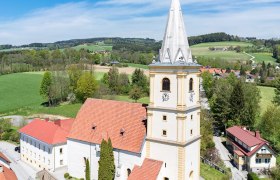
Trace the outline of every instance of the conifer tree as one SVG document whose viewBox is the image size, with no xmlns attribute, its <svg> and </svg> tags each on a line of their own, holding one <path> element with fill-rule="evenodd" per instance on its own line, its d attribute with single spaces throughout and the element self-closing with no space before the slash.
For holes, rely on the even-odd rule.
<svg viewBox="0 0 280 180">
<path fill-rule="evenodd" d="M 245 103 L 245 99 L 241 81 L 238 81 L 235 85 L 232 92 L 230 99 L 230 103 L 229 101 L 231 111 L 229 115 L 230 116 L 229 119 L 234 121 L 236 125 L 237 124 L 241 124 L 242 126 L 242 121 L 244 117 L 243 118 L 244 113 Z"/>
<path fill-rule="evenodd" d="M 279 77 L 276 81 L 275 86 L 277 88 L 273 91 L 275 91 L 275 95 L 273 101 L 273 103 L 277 105 L 278 106 L 280 106 L 280 79 Z"/>
<path fill-rule="evenodd" d="M 85 176 L 86 180 L 90 180 L 90 166 L 89 161 L 90 160 L 86 159 L 86 167 L 85 174 L 86 172 Z"/>
<path fill-rule="evenodd" d="M 101 145 L 100 156 L 99 164 L 98 179 L 101 180 L 113 180 L 115 176 L 115 171 L 114 158 L 112 144 L 110 138 L 107 143 L 103 138 Z"/>
</svg>

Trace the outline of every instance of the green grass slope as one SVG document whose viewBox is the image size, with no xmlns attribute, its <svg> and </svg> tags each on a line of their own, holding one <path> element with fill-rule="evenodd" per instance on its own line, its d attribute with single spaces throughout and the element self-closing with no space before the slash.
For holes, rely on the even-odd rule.
<svg viewBox="0 0 280 180">
<path fill-rule="evenodd" d="M 234 46 L 232 47 L 241 46 L 241 47 L 254 46 L 250 43 L 242 42 L 214 42 L 210 43 L 203 43 L 195 45 L 191 47 L 193 56 L 211 58 L 218 58 L 227 61 L 246 61 L 251 59 L 251 57 L 243 53 L 237 53 L 234 51 L 210 51 L 209 48 L 212 47 L 225 47 Z"/>
<path fill-rule="evenodd" d="M 39 91 L 40 85 L 42 79 L 42 75 L 38 74 L 20 73 L 16 73 L 18 74 L 13 74 L 0 76 L 0 114 L 22 107 L 27 106 L 39 106 L 43 101 L 42 97 L 39 95 Z"/>
<path fill-rule="evenodd" d="M 277 60 L 272 57 L 272 53 L 248 53 L 255 57 L 255 58 L 254 60 L 258 63 L 260 63 L 264 61 L 266 63 L 272 63 L 272 64 L 276 62 L 276 61 Z"/>
<path fill-rule="evenodd" d="M 206 180 L 221 180 L 226 179 L 227 176 L 224 174 L 211 167 L 210 166 L 205 164 L 201 162 L 200 165 L 200 173 L 201 177 L 202 177 Z"/>
<path fill-rule="evenodd" d="M 261 114 L 263 114 L 267 109 L 271 104 L 272 106 L 272 101 L 275 95 L 274 89 L 276 88 L 268 87 L 258 86 L 258 87 L 260 90 L 261 98 L 260 102 Z"/>
</svg>

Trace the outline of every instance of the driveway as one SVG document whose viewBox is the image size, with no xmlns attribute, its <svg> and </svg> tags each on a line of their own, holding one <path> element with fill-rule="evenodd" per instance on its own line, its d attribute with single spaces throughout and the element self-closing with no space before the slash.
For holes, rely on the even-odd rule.
<svg viewBox="0 0 280 180">
<path fill-rule="evenodd" d="M 231 169 L 233 179 L 236 180 L 246 180 L 247 178 L 244 172 L 240 171 L 235 167 L 234 167 L 230 161 L 229 155 L 230 155 L 229 151 L 226 148 L 222 143 L 222 141 L 220 137 L 218 137 L 214 136 L 213 138 L 215 145 L 215 146 L 219 153 L 221 158 L 224 162 L 226 166 L 227 167 Z"/>
<path fill-rule="evenodd" d="M 14 149 L 16 146 L 10 143 L 0 141 L 0 150 L 11 162 L 10 167 L 11 165 L 11 168 L 15 173 L 18 178 L 18 180 L 31 180 L 35 179 L 36 174 L 36 170 L 32 168 L 31 167 L 20 160 L 20 153 L 14 151 Z"/>
</svg>

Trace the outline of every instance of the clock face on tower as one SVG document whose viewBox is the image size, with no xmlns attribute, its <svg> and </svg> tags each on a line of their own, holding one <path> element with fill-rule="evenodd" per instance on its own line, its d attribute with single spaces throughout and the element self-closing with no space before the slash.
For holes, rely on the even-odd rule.
<svg viewBox="0 0 280 180">
<path fill-rule="evenodd" d="M 163 93 L 162 98 L 163 102 L 170 100 L 169 99 L 169 94 L 167 93 Z"/>
</svg>

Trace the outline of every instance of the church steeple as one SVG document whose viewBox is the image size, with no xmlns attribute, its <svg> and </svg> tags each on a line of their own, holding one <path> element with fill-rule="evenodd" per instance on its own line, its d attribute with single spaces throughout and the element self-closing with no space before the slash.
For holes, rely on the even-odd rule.
<svg viewBox="0 0 280 180">
<path fill-rule="evenodd" d="M 167 24 L 165 34 L 162 45 L 162 48 L 160 49 L 159 56 L 160 63 L 165 63 L 174 64 L 179 62 L 180 63 L 193 63 L 192 56 L 187 37 L 185 29 L 184 21 L 181 7 L 180 2 L 179 0 L 172 0 L 171 6 L 170 10 Z"/>
</svg>

